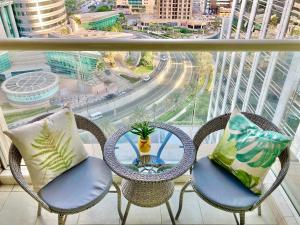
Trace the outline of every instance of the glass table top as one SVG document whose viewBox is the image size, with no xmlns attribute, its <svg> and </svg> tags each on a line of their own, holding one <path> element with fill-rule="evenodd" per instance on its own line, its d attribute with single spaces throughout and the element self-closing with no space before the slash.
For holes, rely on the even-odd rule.
<svg viewBox="0 0 300 225">
<path fill-rule="evenodd" d="M 151 149 L 150 153 L 146 154 L 141 153 L 138 148 L 138 136 L 134 134 L 129 131 L 123 134 L 117 141 L 115 147 L 115 155 L 118 162 L 130 170 L 142 174 L 159 174 L 168 171 L 174 167 L 180 162 L 183 157 L 184 153 L 183 143 L 181 141 L 176 135 L 169 131 L 165 130 L 161 128 L 155 128 L 155 132 L 150 135 L 151 145 Z"/>
</svg>

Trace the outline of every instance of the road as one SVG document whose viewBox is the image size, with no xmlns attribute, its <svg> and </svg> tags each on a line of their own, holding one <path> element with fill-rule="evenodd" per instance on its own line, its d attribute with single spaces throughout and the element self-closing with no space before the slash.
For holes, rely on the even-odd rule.
<svg viewBox="0 0 300 225">
<path fill-rule="evenodd" d="M 191 81 L 191 80 L 195 81 L 197 76 L 195 68 L 194 69 L 195 61 L 193 55 L 189 53 L 171 53 L 171 63 L 170 68 L 165 76 L 165 80 L 154 87 L 150 92 L 144 91 L 142 95 L 138 96 L 135 100 L 131 101 L 124 96 L 121 97 L 124 102 L 129 102 L 118 107 L 118 104 L 114 104 L 114 108 L 110 110 L 103 111 L 103 118 L 93 121 L 96 123 L 101 123 L 101 120 L 106 120 L 111 122 L 116 121 L 131 115 L 135 111 L 137 107 L 141 107 L 145 108 L 151 104 L 163 98 L 167 95 L 171 93 L 178 85 L 178 81 L 182 80 L 182 82 L 186 83 Z M 88 110 L 94 112 L 98 109 L 103 108 L 98 102 L 93 105 L 89 105 Z M 156 76 L 160 73 L 160 70 L 165 67 L 162 65 L 157 66 Z M 184 63 L 189 64 L 190 71 L 184 71 Z M 82 109 L 80 113 L 84 115 L 87 114 L 86 109 Z M 145 83 L 140 87 L 141 88 L 145 88 Z M 136 89 L 132 90 L 136 92 Z M 190 62 L 188 63 L 184 61 Z"/>
</svg>

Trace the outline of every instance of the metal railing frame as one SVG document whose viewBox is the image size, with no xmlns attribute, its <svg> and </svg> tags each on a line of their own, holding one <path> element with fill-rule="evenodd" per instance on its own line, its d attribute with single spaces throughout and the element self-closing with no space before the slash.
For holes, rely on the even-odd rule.
<svg viewBox="0 0 300 225">
<path fill-rule="evenodd" d="M 86 38 L 80 39 L 60 39 L 52 38 L 54 39 L 42 38 L 31 38 L 29 39 L 22 38 L 18 39 L 0 39 L 0 50 L 40 51 L 115 51 L 230 51 L 287 51 L 300 51 L 300 40 L 291 39 L 277 40 L 273 39 L 263 40 L 206 40 L 160 39 L 90 39 Z"/>
</svg>

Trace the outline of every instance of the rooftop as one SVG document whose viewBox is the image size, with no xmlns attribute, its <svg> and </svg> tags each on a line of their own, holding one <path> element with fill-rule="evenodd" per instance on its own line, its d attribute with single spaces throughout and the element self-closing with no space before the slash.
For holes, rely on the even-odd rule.
<svg viewBox="0 0 300 225">
<path fill-rule="evenodd" d="M 82 23 L 88 22 L 92 22 L 108 18 L 114 16 L 118 15 L 120 13 L 116 11 L 110 11 L 106 12 L 99 12 L 89 13 L 77 14 L 73 16 L 80 18 Z"/>
</svg>

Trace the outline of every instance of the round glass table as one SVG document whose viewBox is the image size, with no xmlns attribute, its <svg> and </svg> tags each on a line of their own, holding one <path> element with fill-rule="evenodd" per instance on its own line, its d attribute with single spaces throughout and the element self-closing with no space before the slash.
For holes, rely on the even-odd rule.
<svg viewBox="0 0 300 225">
<path fill-rule="evenodd" d="M 137 147 L 138 136 L 130 132 L 131 127 L 124 127 L 115 132 L 107 141 L 104 148 L 104 158 L 111 169 L 118 175 L 123 178 L 121 185 L 121 189 L 124 196 L 128 201 L 122 224 L 126 224 L 126 220 L 131 203 L 143 207 L 154 207 L 166 203 L 169 214 L 173 224 L 176 224 L 168 201 L 172 196 L 174 189 L 174 179 L 184 174 L 192 165 L 195 159 L 195 148 L 193 142 L 189 136 L 181 130 L 173 126 L 161 123 L 150 123 L 151 126 L 155 127 L 155 131 L 150 135 L 151 143 L 151 151 L 147 154 L 142 154 Z"/>
</svg>

